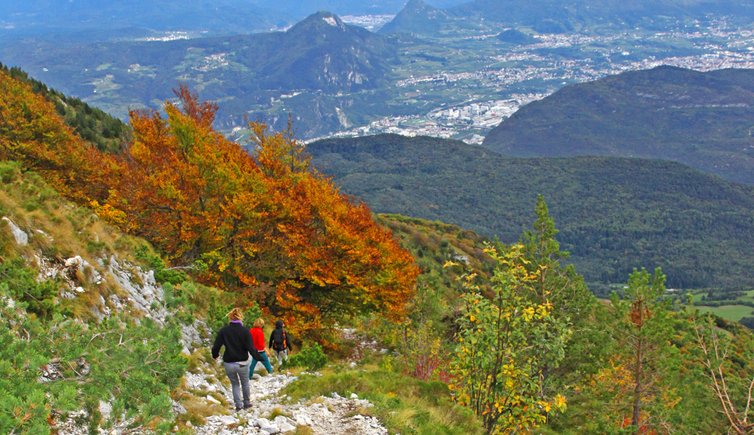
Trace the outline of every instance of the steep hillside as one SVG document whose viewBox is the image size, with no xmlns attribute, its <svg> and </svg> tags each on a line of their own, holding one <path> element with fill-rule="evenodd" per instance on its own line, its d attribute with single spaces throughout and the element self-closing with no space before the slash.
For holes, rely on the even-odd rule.
<svg viewBox="0 0 754 435">
<path fill-rule="evenodd" d="M 307 149 L 313 156 L 313 163 L 346 191 L 362 199 L 378 212 L 397 213 L 454 223 L 489 236 L 497 235 L 504 241 L 514 241 L 532 219 L 531 211 L 537 194 L 542 193 L 561 232 L 559 238 L 579 271 L 592 283 L 620 283 L 634 267 L 661 267 L 667 273 L 670 287 L 723 287 L 738 288 L 754 284 L 748 271 L 754 262 L 749 246 L 754 242 L 754 188 L 730 183 L 675 163 L 649 160 L 589 157 L 566 159 L 517 159 L 505 158 L 482 148 L 433 138 L 406 138 L 393 134 L 355 139 L 333 139 L 310 144 Z"/>
<path fill-rule="evenodd" d="M 322 317 L 361 313 L 375 309 L 399 317 L 414 290 L 418 272 L 409 253 L 400 248 L 389 232 L 374 222 L 370 209 L 341 194 L 331 182 L 311 169 L 308 160 L 301 155 L 302 146 L 288 135 L 268 133 L 263 125 L 254 125 L 255 150 L 252 156 L 211 128 L 217 106 L 199 101 L 185 88 L 180 88 L 180 105 L 165 104 L 166 119 L 156 113 L 134 112 L 131 118 L 134 139 L 118 153 L 103 153 L 79 138 L 62 120 L 51 103 L 32 91 L 32 87 L 0 71 L 0 93 L 9 96 L 0 101 L 0 159 L 19 161 L 24 169 L 36 170 L 62 194 L 85 205 L 129 233 L 143 236 L 157 247 L 173 264 L 192 271 L 198 281 L 240 292 L 286 320 L 291 329 L 326 343 L 325 335 L 333 335 L 334 323 Z"/>
<path fill-rule="evenodd" d="M 124 123 L 99 109 L 94 108 L 78 99 L 70 97 L 58 91 L 49 88 L 43 83 L 33 79 L 20 68 L 8 68 L 0 63 L 0 70 L 7 74 L 14 79 L 29 84 L 34 92 L 41 95 L 55 106 L 56 111 L 64 120 L 67 125 L 73 129 L 76 134 L 86 141 L 96 144 L 100 150 L 117 151 L 129 140 L 130 130 Z"/>
<path fill-rule="evenodd" d="M 147 242 L 121 233 L 87 209 L 79 207 L 65 200 L 37 174 L 23 171 L 18 163 L 3 161 L 0 165 L 0 315 L 2 319 L 0 361 L 0 433 L 85 433 L 91 428 L 108 427 L 112 430 L 145 430 L 170 431 L 187 409 L 180 403 L 184 402 L 193 413 L 184 415 L 182 422 L 202 416 L 190 403 L 197 400 L 195 394 L 179 386 L 193 351 L 200 347 L 202 353 L 213 330 L 224 321 L 223 317 L 233 298 L 217 290 L 191 282 L 184 273 L 169 270 Z M 217 412 L 223 407 L 204 404 L 204 411 Z"/>
<path fill-rule="evenodd" d="M 651 70 L 628 72 L 592 82 L 568 86 L 542 100 L 528 104 L 491 131 L 485 139 L 484 146 L 505 155 L 525 157 L 595 155 L 652 158 L 674 160 L 733 181 L 754 184 L 754 70 L 734 69 L 713 71 L 704 73 L 673 67 L 659 67 Z"/>
</svg>

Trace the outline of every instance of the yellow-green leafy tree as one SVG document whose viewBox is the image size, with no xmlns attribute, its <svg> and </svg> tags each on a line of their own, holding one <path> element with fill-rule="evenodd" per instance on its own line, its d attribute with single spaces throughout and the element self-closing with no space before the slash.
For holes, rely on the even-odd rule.
<svg viewBox="0 0 754 435">
<path fill-rule="evenodd" d="M 478 283 L 474 274 L 468 275 L 462 279 L 464 290 L 457 341 L 451 362 L 452 388 L 456 401 L 471 408 L 482 420 L 487 433 L 509 433 L 530 431 L 546 422 L 548 414 L 565 410 L 566 398 L 557 392 L 550 397 L 542 397 L 542 360 L 546 359 L 551 367 L 556 366 L 563 355 L 564 344 L 569 332 L 564 323 L 552 316 L 553 305 L 546 296 L 537 302 L 530 296 L 539 281 L 539 270 L 528 271 L 523 245 L 514 245 L 506 249 L 500 246 L 488 247 L 487 252 L 497 264 L 489 282 Z"/>
</svg>

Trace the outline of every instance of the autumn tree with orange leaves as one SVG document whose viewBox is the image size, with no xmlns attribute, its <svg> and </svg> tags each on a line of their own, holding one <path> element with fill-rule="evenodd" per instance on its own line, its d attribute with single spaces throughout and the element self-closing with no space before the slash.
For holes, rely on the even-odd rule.
<svg viewBox="0 0 754 435">
<path fill-rule="evenodd" d="M 291 325 L 306 325 L 307 330 L 316 331 L 327 328 L 336 317 L 375 309 L 393 317 L 401 315 L 413 291 L 418 271 L 409 253 L 400 248 L 390 232 L 375 223 L 368 208 L 347 198 L 331 182 L 311 167 L 302 147 L 289 133 L 270 134 L 262 124 L 251 124 L 255 151 L 252 156 L 211 128 L 217 106 L 200 102 L 185 87 L 178 91 L 182 109 L 177 104 L 166 103 L 166 119 L 155 113 L 131 112 L 131 121 L 134 131 L 134 141 L 122 157 L 106 205 L 125 213 L 125 228 L 152 241 L 177 265 L 200 267 L 200 279 L 208 283 L 246 292 Z"/>
<path fill-rule="evenodd" d="M 39 172 L 43 177 L 61 193 L 80 202 L 103 198 L 108 193 L 103 174 L 112 161 L 111 156 L 102 154 L 95 147 L 78 137 L 57 114 L 53 105 L 42 96 L 34 93 L 30 85 L 17 80 L 4 71 L 0 69 L 0 160 L 15 160 L 21 162 L 24 168 Z"/>
<path fill-rule="evenodd" d="M 252 156 L 212 128 L 217 105 L 200 101 L 185 86 L 176 91 L 179 103 L 165 103 L 165 118 L 156 112 L 134 111 L 130 114 L 134 140 L 118 155 L 103 153 L 77 136 L 56 113 L 53 105 L 25 84 L 0 71 L 0 151 L 0 160 L 18 160 L 27 168 L 38 171 L 65 196 L 94 208 L 97 213 L 127 231 L 146 238 L 162 251 L 173 266 L 193 270 L 198 280 L 233 291 L 261 304 L 272 314 L 283 318 L 292 330 L 299 329 L 316 337 L 333 325 L 339 316 L 375 310 L 395 318 L 403 316 L 406 304 L 413 294 L 418 271 L 410 254 L 401 248 L 390 232 L 375 223 L 369 208 L 346 197 L 327 179 L 311 167 L 302 147 L 289 133 L 269 133 L 263 125 L 251 124 L 255 151 Z"/>
</svg>

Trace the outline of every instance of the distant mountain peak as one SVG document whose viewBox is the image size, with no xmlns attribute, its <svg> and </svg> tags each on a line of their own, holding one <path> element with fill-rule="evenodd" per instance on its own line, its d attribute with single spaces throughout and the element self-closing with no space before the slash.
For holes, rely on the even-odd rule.
<svg viewBox="0 0 754 435">
<path fill-rule="evenodd" d="M 427 3 L 422 0 L 409 0 L 405 5 L 403 9 L 404 10 L 421 10 L 429 8 L 431 8 Z"/>
<path fill-rule="evenodd" d="M 436 8 L 426 3 L 422 0 L 409 0 L 401 11 L 379 31 L 383 33 L 397 33 L 401 32 L 410 33 L 431 33 L 443 25 L 444 22 L 448 20 L 448 15 L 444 10 Z"/>
<path fill-rule="evenodd" d="M 346 32 L 348 30 L 346 24 L 336 15 L 330 12 L 324 11 L 320 11 L 309 16 L 292 27 L 288 32 L 306 31 L 310 31 L 313 29 L 324 31 L 335 29 L 342 32 Z"/>
</svg>

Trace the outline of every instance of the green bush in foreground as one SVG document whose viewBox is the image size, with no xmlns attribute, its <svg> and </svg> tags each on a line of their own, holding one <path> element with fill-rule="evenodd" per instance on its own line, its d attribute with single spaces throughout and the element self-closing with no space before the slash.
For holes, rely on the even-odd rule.
<svg viewBox="0 0 754 435">
<path fill-rule="evenodd" d="M 327 357 L 319 344 L 316 343 L 310 346 L 305 347 L 298 353 L 290 357 L 287 363 L 287 366 L 292 367 L 302 367 L 312 371 L 318 370 L 325 366 L 327 362 Z"/>
</svg>

